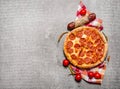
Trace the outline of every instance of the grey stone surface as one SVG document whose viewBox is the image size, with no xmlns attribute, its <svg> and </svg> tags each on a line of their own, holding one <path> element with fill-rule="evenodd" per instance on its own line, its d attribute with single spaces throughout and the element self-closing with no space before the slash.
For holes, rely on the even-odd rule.
<svg viewBox="0 0 120 89">
<path fill-rule="evenodd" d="M 64 38 L 62 40 L 58 45 L 57 42 L 57 38 L 62 32 L 66 31 L 66 27 L 67 23 L 75 19 L 75 15 L 79 1 L 80 0 L 0 0 L 0 89 L 120 89 L 120 32 L 120 0 L 82 0 L 91 11 L 96 13 L 98 17 L 102 18 L 104 23 L 104 31 L 109 39 L 109 55 L 111 55 L 111 60 L 108 66 L 102 85 L 95 85 L 89 84 L 83 81 L 77 84 L 72 76 L 68 76 L 69 70 L 65 69 L 61 64 L 64 57 L 62 49 Z"/>
</svg>

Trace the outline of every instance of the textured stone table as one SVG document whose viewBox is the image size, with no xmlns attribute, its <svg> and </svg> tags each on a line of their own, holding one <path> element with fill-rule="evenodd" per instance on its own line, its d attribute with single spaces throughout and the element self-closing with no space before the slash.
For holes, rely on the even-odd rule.
<svg viewBox="0 0 120 89">
<path fill-rule="evenodd" d="M 57 38 L 62 32 L 66 31 L 66 27 L 67 23 L 75 19 L 75 15 L 79 1 L 80 0 L 0 0 L 0 89 L 120 89 L 120 32 L 120 0 L 82 0 L 91 11 L 96 13 L 98 17 L 102 18 L 104 22 L 104 31 L 109 39 L 109 55 L 111 55 L 111 60 L 108 66 L 102 85 L 95 85 L 89 84 L 82 80 L 81 83 L 76 83 L 73 77 L 68 75 L 70 71 L 63 67 L 61 63 L 64 57 L 62 49 L 64 37 L 58 45 L 57 42 Z"/>
</svg>

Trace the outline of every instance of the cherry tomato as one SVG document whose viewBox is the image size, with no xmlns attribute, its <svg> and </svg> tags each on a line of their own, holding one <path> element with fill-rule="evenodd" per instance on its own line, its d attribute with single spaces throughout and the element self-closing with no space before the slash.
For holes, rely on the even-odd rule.
<svg viewBox="0 0 120 89">
<path fill-rule="evenodd" d="M 89 71 L 88 74 L 89 79 L 92 79 L 94 77 L 94 73 L 91 71 Z"/>
<path fill-rule="evenodd" d="M 69 65 L 69 61 L 66 59 L 64 59 L 63 62 L 63 66 L 66 67 Z"/>
<path fill-rule="evenodd" d="M 86 14 L 86 9 L 82 9 L 80 12 L 80 15 L 83 16 Z"/>
<path fill-rule="evenodd" d="M 79 73 L 78 75 L 78 72 L 75 76 L 75 80 L 78 82 L 80 82 L 82 78 L 81 74 Z"/>
<path fill-rule="evenodd" d="M 101 79 L 101 74 L 97 72 L 95 72 L 94 75 L 95 79 Z"/>
</svg>

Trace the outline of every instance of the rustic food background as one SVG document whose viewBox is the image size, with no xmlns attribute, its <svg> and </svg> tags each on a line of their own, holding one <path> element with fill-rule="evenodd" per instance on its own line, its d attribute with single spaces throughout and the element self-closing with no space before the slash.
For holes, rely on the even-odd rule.
<svg viewBox="0 0 120 89">
<path fill-rule="evenodd" d="M 64 68 L 62 65 L 62 61 L 64 57 L 62 49 L 64 37 L 58 45 L 57 40 L 59 35 L 63 32 L 67 30 L 66 27 L 67 23 L 74 20 L 77 7 L 79 0 L 0 0 L 0 89 L 120 89 L 120 32 L 120 0 L 83 0 L 89 10 L 96 13 L 99 18 L 103 19 L 104 25 L 104 31 L 109 39 L 109 54 L 111 57 L 102 85 L 97 85 L 89 84 L 82 80 L 81 83 L 75 83 L 73 76 L 68 76 L 69 70 Z"/>
</svg>

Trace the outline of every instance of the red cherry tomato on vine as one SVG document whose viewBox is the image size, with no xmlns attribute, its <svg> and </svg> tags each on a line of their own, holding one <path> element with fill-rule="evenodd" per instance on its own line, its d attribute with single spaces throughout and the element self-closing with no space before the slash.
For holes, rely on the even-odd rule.
<svg viewBox="0 0 120 89">
<path fill-rule="evenodd" d="M 101 74 L 97 72 L 95 72 L 94 75 L 95 79 L 101 79 Z"/>
<path fill-rule="evenodd" d="M 81 74 L 80 73 L 75 75 L 75 80 L 78 82 L 80 82 L 82 78 Z"/>
<path fill-rule="evenodd" d="M 66 59 L 64 59 L 63 62 L 63 66 L 66 67 L 69 65 L 69 61 Z"/>
<path fill-rule="evenodd" d="M 94 77 L 94 73 L 91 71 L 89 71 L 88 74 L 89 79 L 92 79 Z"/>
<path fill-rule="evenodd" d="M 80 12 L 81 17 L 82 16 L 86 15 L 86 9 L 82 9 Z"/>
</svg>

